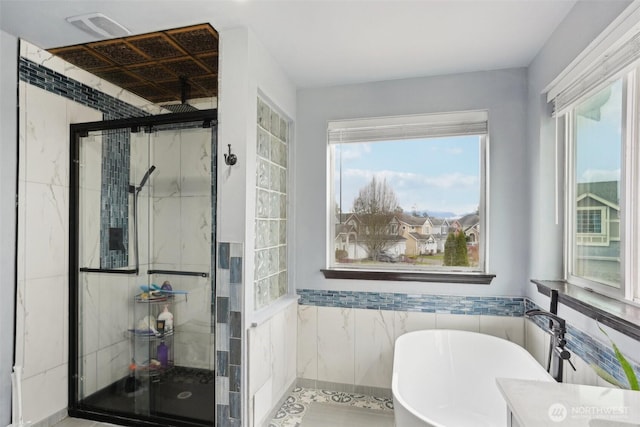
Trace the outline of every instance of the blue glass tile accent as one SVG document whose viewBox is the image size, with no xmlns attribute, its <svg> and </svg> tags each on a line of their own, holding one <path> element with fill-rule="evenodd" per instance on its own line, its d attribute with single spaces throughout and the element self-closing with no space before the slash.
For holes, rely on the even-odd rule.
<svg viewBox="0 0 640 427">
<path fill-rule="evenodd" d="M 242 356 L 241 345 L 241 339 L 234 338 L 230 338 L 230 365 L 241 365 Z"/>
<path fill-rule="evenodd" d="M 218 404 L 216 408 L 216 426 L 221 427 L 226 427 L 230 426 L 229 419 L 230 410 L 229 405 L 220 405 Z"/>
<path fill-rule="evenodd" d="M 230 283 L 235 284 L 242 283 L 242 258 L 238 257 L 230 257 Z"/>
<path fill-rule="evenodd" d="M 226 377 L 229 375 L 229 368 L 228 370 L 229 364 L 229 353 L 226 351 L 216 351 L 216 375 Z"/>
<path fill-rule="evenodd" d="M 240 393 L 236 392 L 231 392 L 230 395 L 230 417 L 233 419 L 237 419 L 241 418 L 241 397 Z"/>
<path fill-rule="evenodd" d="M 524 308 L 524 297 L 480 297 L 387 293 L 340 291 L 298 289 L 297 292 L 300 297 L 299 304 L 304 305 L 311 305 L 331 307 L 423 312 L 477 315 L 488 315 L 518 317 L 523 316 Z"/>
<path fill-rule="evenodd" d="M 229 383 L 229 387 L 230 391 L 235 392 L 239 392 L 241 387 L 241 367 L 234 365 L 230 365 Z"/>
<path fill-rule="evenodd" d="M 216 317 L 218 323 L 229 323 L 229 297 L 217 297 L 217 304 Z"/>
<path fill-rule="evenodd" d="M 231 311 L 230 314 L 230 338 L 241 338 L 242 334 L 242 323 L 241 312 Z"/>
<path fill-rule="evenodd" d="M 218 286 L 229 286 L 229 298 L 216 293 L 216 316 L 218 320 L 217 328 L 220 332 L 216 338 L 223 341 L 216 343 L 218 350 L 228 350 L 223 352 L 222 358 L 226 358 L 223 362 L 218 355 L 217 366 L 225 362 L 225 370 L 219 369 L 216 373 L 217 378 L 224 378 L 229 385 L 229 393 L 223 397 L 216 395 L 216 401 L 220 403 L 230 402 L 230 406 L 218 404 L 218 408 L 227 412 L 218 413 L 217 420 L 219 426 L 242 427 L 242 384 L 241 380 L 242 374 L 242 341 L 243 337 L 242 322 L 242 268 L 243 260 L 241 255 L 243 245 L 234 243 L 220 242 L 217 246 L 217 256 L 211 259 L 217 259 L 218 272 L 226 269 L 230 274 L 219 275 L 219 281 L 227 281 L 231 283 L 218 283 Z M 222 328 L 226 328 L 226 335 L 222 337 L 223 332 Z"/>
<path fill-rule="evenodd" d="M 607 339 L 603 334 L 601 338 L 606 344 L 585 333 L 571 325 L 567 324 L 567 332 L 564 337 L 567 341 L 567 348 L 585 361 L 586 363 L 598 366 L 613 377 L 622 384 L 627 384 L 627 380 L 623 370 L 618 361 L 612 348 Z M 538 316 L 529 318 L 535 325 L 544 330 L 548 330 L 548 320 Z M 531 301 L 527 299 L 525 304 L 526 310 L 542 308 Z M 640 374 L 640 364 L 626 355 L 625 356 L 632 364 L 637 374 Z"/>
<path fill-rule="evenodd" d="M 116 129 L 102 132 L 102 182 L 109 185 L 102 185 L 101 192 L 100 235 L 100 268 L 116 268 L 125 267 L 129 264 L 128 259 L 128 245 L 123 245 L 120 250 L 110 250 L 109 239 L 109 229 L 113 227 L 123 228 L 124 242 L 128 242 L 128 216 L 130 195 L 129 191 L 130 159 L 130 129 Z"/>
<path fill-rule="evenodd" d="M 229 243 L 220 243 L 218 246 L 218 267 L 221 269 L 230 269 L 230 248 Z"/>
</svg>

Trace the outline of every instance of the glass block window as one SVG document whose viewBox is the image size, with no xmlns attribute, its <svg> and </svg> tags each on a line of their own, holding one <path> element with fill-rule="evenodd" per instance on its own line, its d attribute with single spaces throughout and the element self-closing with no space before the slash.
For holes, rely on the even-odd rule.
<svg viewBox="0 0 640 427">
<path fill-rule="evenodd" d="M 254 298 L 256 310 L 268 305 L 288 292 L 287 268 L 287 224 L 288 140 L 289 122 L 276 109 L 260 98 L 257 100 L 257 146 L 256 169 L 255 269 Z"/>
</svg>

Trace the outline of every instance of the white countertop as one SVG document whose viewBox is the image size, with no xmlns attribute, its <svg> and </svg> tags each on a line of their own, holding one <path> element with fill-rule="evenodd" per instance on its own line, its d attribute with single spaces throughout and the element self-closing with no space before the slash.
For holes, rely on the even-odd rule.
<svg viewBox="0 0 640 427">
<path fill-rule="evenodd" d="M 571 427 L 640 427 L 640 391 L 634 391 L 612 388 L 560 383 L 504 378 L 498 378 L 496 382 L 510 410 L 520 427 L 537 427 L 548 426 Z"/>
</svg>

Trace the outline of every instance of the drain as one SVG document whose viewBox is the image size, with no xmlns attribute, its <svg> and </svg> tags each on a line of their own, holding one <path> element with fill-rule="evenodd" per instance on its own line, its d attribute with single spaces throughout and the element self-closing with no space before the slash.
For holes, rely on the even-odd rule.
<svg viewBox="0 0 640 427">
<path fill-rule="evenodd" d="M 192 392 L 188 391 L 184 391 L 180 393 L 177 396 L 178 399 L 187 399 L 191 397 L 192 396 Z"/>
</svg>

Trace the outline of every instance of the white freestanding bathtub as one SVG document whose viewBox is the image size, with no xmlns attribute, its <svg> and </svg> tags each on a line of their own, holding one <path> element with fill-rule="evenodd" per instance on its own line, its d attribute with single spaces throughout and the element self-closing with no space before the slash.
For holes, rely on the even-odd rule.
<svg viewBox="0 0 640 427">
<path fill-rule="evenodd" d="M 512 378 L 555 381 L 546 371 L 525 349 L 514 343 L 492 336 L 473 332 L 450 330 L 422 330 L 401 335 L 396 341 L 393 366 L 392 387 L 396 427 L 464 427 L 507 426 L 507 409 L 506 404 L 496 385 L 496 378 Z"/>
</svg>

